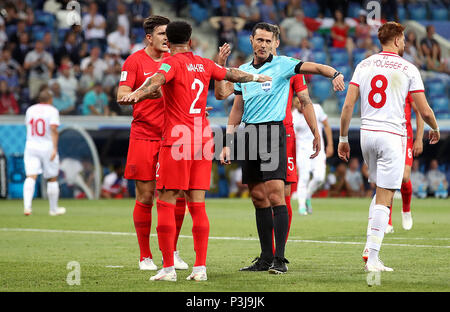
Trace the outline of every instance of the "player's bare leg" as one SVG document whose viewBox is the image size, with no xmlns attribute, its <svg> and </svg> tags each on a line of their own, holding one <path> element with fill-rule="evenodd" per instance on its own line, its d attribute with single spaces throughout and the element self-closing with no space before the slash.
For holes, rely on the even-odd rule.
<svg viewBox="0 0 450 312">
<path fill-rule="evenodd" d="M 140 270 L 157 270 L 157 266 L 154 264 L 150 246 L 150 234 L 152 218 L 152 209 L 156 185 L 155 181 L 143 181 L 135 180 L 136 194 L 136 200 L 133 212 L 133 219 L 137 236 L 140 252 L 139 266 Z"/>
<path fill-rule="evenodd" d="M 392 271 L 392 269 L 383 265 L 379 258 L 379 253 L 389 219 L 389 207 L 392 203 L 392 201 L 395 190 L 382 188 L 377 186 L 375 204 L 373 208 L 371 221 L 370 224 L 370 229 L 367 242 L 367 248 L 369 249 L 368 258 L 365 268 L 368 272 L 379 271 Z"/>
<path fill-rule="evenodd" d="M 50 216 L 56 216 L 61 215 L 66 213 L 66 209 L 63 207 L 58 207 L 59 193 L 60 193 L 59 186 L 57 179 L 59 178 L 55 177 L 54 177 L 47 180 L 47 193 L 49 201 L 50 210 L 49 212 Z"/>
<path fill-rule="evenodd" d="M 26 177 L 23 188 L 23 192 L 24 210 L 24 215 L 27 215 L 25 216 L 31 215 L 32 211 L 32 201 L 35 190 L 35 186 L 37 177 L 37 175 L 30 175 Z"/>
<path fill-rule="evenodd" d="M 402 199 L 402 226 L 405 230 L 409 230 L 413 227 L 413 222 L 410 208 L 412 196 L 412 186 L 410 178 L 411 172 L 411 166 L 405 164 L 405 168 L 402 183 L 401 189 Z"/>
<path fill-rule="evenodd" d="M 206 267 L 206 262 L 208 243 L 210 226 L 205 207 L 205 190 L 190 190 L 186 192 L 186 197 L 188 202 L 188 206 L 193 222 L 192 232 L 194 243 L 194 248 L 196 255 L 195 261 L 192 272 L 187 278 L 187 280 L 203 281 L 207 280 Z"/>
</svg>

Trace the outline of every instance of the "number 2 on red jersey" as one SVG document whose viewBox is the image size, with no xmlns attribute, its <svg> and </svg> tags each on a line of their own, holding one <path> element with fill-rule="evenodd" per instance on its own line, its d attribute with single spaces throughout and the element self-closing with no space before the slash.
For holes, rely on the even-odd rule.
<svg viewBox="0 0 450 312">
<path fill-rule="evenodd" d="M 195 105 L 199 99 L 202 92 L 203 92 L 204 86 L 203 82 L 200 80 L 196 78 L 195 79 L 191 87 L 192 90 L 196 90 L 196 86 L 198 85 L 199 86 L 199 90 L 197 92 L 196 98 L 195 98 L 190 107 L 190 109 L 189 113 L 192 114 L 198 114 L 201 112 L 201 108 L 195 108 Z"/>
<path fill-rule="evenodd" d="M 384 106 L 386 102 L 386 95 L 385 90 L 387 89 L 388 85 L 388 81 L 386 77 L 382 75 L 377 75 L 372 78 L 372 79 L 370 83 L 371 89 L 368 96 L 368 101 L 371 106 L 377 109 L 378 109 Z M 380 102 L 375 102 L 374 98 L 376 94 L 380 94 L 381 98 Z M 382 83 L 380 87 L 376 86 L 378 81 Z"/>
</svg>

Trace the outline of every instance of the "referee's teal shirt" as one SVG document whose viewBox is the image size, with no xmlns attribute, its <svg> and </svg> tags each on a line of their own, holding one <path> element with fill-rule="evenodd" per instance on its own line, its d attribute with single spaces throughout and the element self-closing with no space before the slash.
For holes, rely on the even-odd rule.
<svg viewBox="0 0 450 312">
<path fill-rule="evenodd" d="M 252 124 L 279 121 L 283 121 L 285 117 L 290 87 L 290 78 L 298 73 L 302 62 L 300 60 L 284 56 L 275 56 L 271 54 L 265 62 L 254 66 L 253 61 L 240 66 L 239 69 L 250 73 L 263 74 L 272 77 L 272 81 L 261 83 L 254 82 L 242 83 L 234 83 L 235 94 L 241 94 L 244 102 L 244 109 L 242 121 L 247 124 Z"/>
</svg>

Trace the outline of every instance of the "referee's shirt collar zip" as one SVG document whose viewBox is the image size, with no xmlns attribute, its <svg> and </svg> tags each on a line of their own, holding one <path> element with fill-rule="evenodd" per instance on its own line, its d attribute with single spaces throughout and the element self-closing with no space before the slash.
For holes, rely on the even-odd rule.
<svg viewBox="0 0 450 312">
<path fill-rule="evenodd" d="M 254 63 L 254 59 L 253 59 L 251 64 L 255 69 L 259 69 L 260 68 L 267 62 L 271 62 L 273 60 L 273 56 L 271 53 L 268 58 L 263 62 L 256 65 Z"/>
</svg>

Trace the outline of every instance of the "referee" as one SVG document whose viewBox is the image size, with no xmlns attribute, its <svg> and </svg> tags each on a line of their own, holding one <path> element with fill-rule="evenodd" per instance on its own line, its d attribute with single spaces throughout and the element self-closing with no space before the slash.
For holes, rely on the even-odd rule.
<svg viewBox="0 0 450 312">
<path fill-rule="evenodd" d="M 245 122 L 245 155 L 242 169 L 243 183 L 248 184 L 252 201 L 255 207 L 256 223 L 261 249 L 261 253 L 250 266 L 239 269 L 243 271 L 267 271 L 274 274 L 281 274 L 287 272 L 286 260 L 284 255 L 285 251 L 286 236 L 288 231 L 288 216 L 284 193 L 284 189 L 286 177 L 286 132 L 283 124 L 288 100 L 291 77 L 297 74 L 319 74 L 331 78 L 335 91 L 343 91 L 345 87 L 343 75 L 330 66 L 303 61 L 283 56 L 274 56 L 271 52 L 276 41 L 276 30 L 270 23 L 258 23 L 253 29 L 250 39 L 252 45 L 254 57 L 252 62 L 241 65 L 239 69 L 256 74 L 264 74 L 272 77 L 272 81 L 261 84 L 251 83 L 234 83 L 235 100 L 228 121 L 226 133 L 227 143 L 221 152 L 220 159 L 223 164 L 230 164 L 230 148 L 234 132 L 241 122 Z M 272 236 L 274 232 L 276 246 L 274 255 L 272 249 Z M 271 206 L 267 206 L 266 198 L 268 198 Z"/>
</svg>

